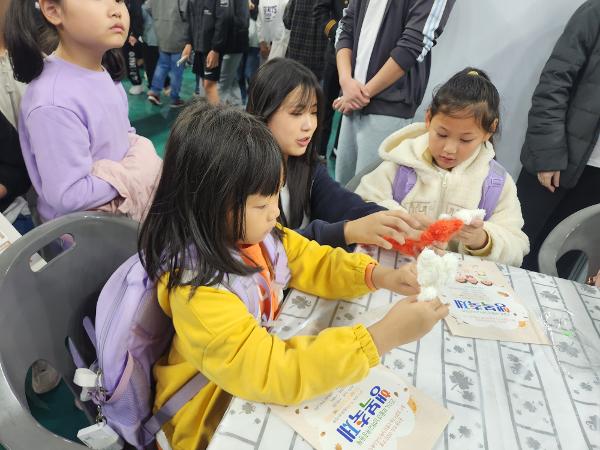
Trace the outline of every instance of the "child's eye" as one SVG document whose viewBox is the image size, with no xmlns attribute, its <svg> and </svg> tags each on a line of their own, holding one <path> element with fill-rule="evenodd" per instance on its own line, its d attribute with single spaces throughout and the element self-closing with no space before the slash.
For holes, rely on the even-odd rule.
<svg viewBox="0 0 600 450">
<path fill-rule="evenodd" d="M 437 133 L 440 138 L 446 138 L 447 136 L 448 135 L 444 135 L 438 132 L 439 133 Z"/>
<path fill-rule="evenodd" d="M 473 141 L 473 139 L 461 139 L 461 142 L 465 143 L 469 143 Z"/>
</svg>

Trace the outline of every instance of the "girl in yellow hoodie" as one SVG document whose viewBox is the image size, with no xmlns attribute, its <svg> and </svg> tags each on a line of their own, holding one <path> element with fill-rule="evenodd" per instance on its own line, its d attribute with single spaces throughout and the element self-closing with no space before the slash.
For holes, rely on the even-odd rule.
<svg viewBox="0 0 600 450">
<path fill-rule="evenodd" d="M 480 205 L 486 180 L 491 169 L 491 161 L 495 155 L 492 138 L 499 126 L 499 93 L 484 71 L 472 68 L 466 68 L 455 75 L 438 89 L 426 114 L 426 123 L 414 123 L 394 133 L 384 140 L 379 149 L 379 153 L 384 162 L 372 172 L 364 176 L 355 192 L 365 200 L 375 202 L 388 209 L 423 215 L 433 220 L 443 213 L 451 214 L 460 209 L 476 209 Z M 529 240 L 522 230 L 524 223 L 514 181 L 501 166 L 494 164 L 505 176 L 497 201 L 486 220 L 477 220 L 462 229 L 450 246 L 452 250 L 519 267 L 529 250 Z M 411 169 L 416 176 L 414 185 L 401 200 L 394 190 L 397 172 L 401 166 Z"/>
<path fill-rule="evenodd" d="M 261 242 L 273 235 L 287 256 L 290 278 L 288 286 L 325 298 L 353 298 L 378 288 L 387 288 L 406 295 L 417 291 L 414 265 L 397 270 L 380 266 L 368 256 L 320 245 L 276 224 L 279 192 L 285 179 L 280 151 L 267 127 L 246 113 L 233 109 L 194 103 L 180 114 L 169 136 L 161 180 L 140 235 L 140 249 L 146 257 L 144 263 L 150 278 L 157 282 L 159 305 L 173 321 L 175 333 L 170 350 L 154 367 L 156 383 L 155 411 L 164 405 L 170 397 L 201 372 L 209 382 L 162 427 L 172 448 L 186 450 L 206 447 L 226 408 L 231 395 L 254 401 L 282 404 L 295 404 L 361 380 L 387 350 L 422 337 L 449 311 L 438 301 L 417 303 L 412 297 L 400 302 L 380 321 L 368 328 L 362 325 L 326 329 L 317 336 L 298 336 L 285 341 L 269 333 L 263 325 L 275 317 L 282 299 L 273 286 L 274 266 Z M 225 286 L 224 278 L 232 275 L 261 277 L 256 286 L 261 296 L 258 314 L 252 314 L 244 302 Z"/>
</svg>

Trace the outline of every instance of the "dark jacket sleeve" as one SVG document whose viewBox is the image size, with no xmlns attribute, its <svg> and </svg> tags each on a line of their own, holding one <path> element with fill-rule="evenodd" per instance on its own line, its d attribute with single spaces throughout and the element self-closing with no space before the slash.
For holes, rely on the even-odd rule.
<svg viewBox="0 0 600 450">
<path fill-rule="evenodd" d="M 435 44 L 437 39 L 441 34 L 456 0 L 449 0 L 440 8 L 441 0 L 405 0 L 408 1 L 406 20 L 403 33 L 392 50 L 390 56 L 405 72 L 418 62 L 422 62 Z"/>
<path fill-rule="evenodd" d="M 295 12 L 296 1 L 294 0 L 290 0 L 287 4 L 284 10 L 283 19 L 284 26 L 287 30 L 291 30 L 292 22 L 293 17 Z"/>
<path fill-rule="evenodd" d="M 352 50 L 354 46 L 354 17 L 359 13 L 360 0 L 350 0 L 348 6 L 344 11 L 343 18 L 339 21 L 337 31 L 336 52 L 343 48 L 348 48 Z"/>
<path fill-rule="evenodd" d="M 214 32 L 211 44 L 211 49 L 223 54 L 227 44 L 230 26 L 232 25 L 232 9 L 229 3 L 236 0 L 215 0 L 215 10 L 214 14 L 215 18 Z"/>
<path fill-rule="evenodd" d="M 527 171 L 533 174 L 542 171 L 558 171 L 567 169 L 569 152 L 566 129 L 567 113 L 573 91 L 582 70 L 586 64 L 600 33 L 600 9 L 589 1 L 581 6 L 570 19 L 563 33 L 558 40 L 541 74 L 539 83 L 534 92 L 528 118 L 528 126 L 521 154 L 521 161 Z"/>
<path fill-rule="evenodd" d="M 337 21 L 334 15 L 334 9 L 333 0 L 316 0 L 313 10 L 313 16 L 315 20 L 319 25 L 319 28 L 328 39 L 334 38 L 337 27 Z"/>
<path fill-rule="evenodd" d="M 0 113 L 0 184 L 4 185 L 7 191 L 7 195 L 0 200 L 0 212 L 7 208 L 16 197 L 25 193 L 30 188 L 30 182 L 27 170 L 22 155 L 18 134 L 16 130 L 3 114 Z"/>
<path fill-rule="evenodd" d="M 329 176 L 324 164 L 319 163 L 315 166 L 311 196 L 311 223 L 303 229 L 297 231 L 308 239 L 315 240 L 321 244 L 336 247 L 348 248 L 345 241 L 344 230 L 345 221 L 354 220 L 385 209 L 377 204 L 365 201 L 358 195 L 347 190 Z"/>
</svg>

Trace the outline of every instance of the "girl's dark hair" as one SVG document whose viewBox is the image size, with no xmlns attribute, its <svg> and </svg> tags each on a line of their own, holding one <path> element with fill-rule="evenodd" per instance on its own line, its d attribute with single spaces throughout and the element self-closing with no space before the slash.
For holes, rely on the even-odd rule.
<svg viewBox="0 0 600 450">
<path fill-rule="evenodd" d="M 486 73 L 478 68 L 467 67 L 453 76 L 444 84 L 435 91 L 430 108 L 431 117 L 441 113 L 451 116 L 462 116 L 466 114 L 473 115 L 475 119 L 486 132 L 494 134 L 499 132 L 500 112 L 500 96 L 496 88 Z"/>
<path fill-rule="evenodd" d="M 47 21 L 36 7 L 36 2 L 32 0 L 12 0 L 6 14 L 4 31 L 6 44 L 11 61 L 15 78 L 19 81 L 29 83 L 42 73 L 44 64 L 44 54 L 49 54 L 53 52 L 58 44 L 58 35 L 54 26 Z M 119 48 L 105 52 L 102 63 L 114 81 L 122 80 L 126 73 L 124 59 Z"/>
<path fill-rule="evenodd" d="M 274 58 L 261 66 L 257 71 L 250 82 L 247 106 L 247 111 L 267 123 L 282 104 L 288 95 L 297 88 L 301 88 L 297 107 L 300 111 L 311 107 L 310 101 L 316 97 L 317 103 L 317 127 L 306 152 L 301 156 L 289 156 L 287 160 L 287 184 L 290 194 L 290 208 L 288 218 L 281 209 L 280 221 L 286 226 L 292 228 L 299 228 L 305 214 L 310 218 L 310 196 L 313 169 L 318 160 L 318 146 L 321 141 L 320 137 L 324 110 L 324 96 L 318 80 L 310 70 L 301 64 L 293 60 L 285 58 Z"/>
<path fill-rule="evenodd" d="M 138 246 L 145 269 L 152 280 L 156 280 L 166 272 L 170 272 L 168 289 L 181 285 L 203 286 L 219 284 L 227 273 L 246 275 L 258 271 L 246 265 L 232 254 L 237 242 L 245 236 L 245 202 L 251 194 L 270 196 L 278 194 L 282 181 L 282 160 L 279 148 L 268 128 L 254 117 L 238 109 L 212 106 L 202 101 L 195 101 L 185 108 L 175 121 L 167 142 L 161 178 L 147 216 L 141 228 Z M 184 279 L 183 272 L 190 269 L 194 275 L 193 280 Z"/>
</svg>

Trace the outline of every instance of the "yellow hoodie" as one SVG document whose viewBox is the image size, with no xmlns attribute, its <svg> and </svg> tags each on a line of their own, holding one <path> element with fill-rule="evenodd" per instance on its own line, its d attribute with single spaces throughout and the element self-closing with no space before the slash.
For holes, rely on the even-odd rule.
<svg viewBox="0 0 600 450">
<path fill-rule="evenodd" d="M 451 214 L 460 209 L 477 209 L 481 199 L 482 187 L 489 170 L 489 164 L 495 153 L 491 142 L 485 142 L 471 157 L 449 171 L 440 168 L 434 165 L 429 150 L 429 135 L 424 123 L 414 123 L 394 133 L 384 140 L 379 149 L 379 155 L 385 161 L 372 172 L 364 176 L 355 192 L 365 200 L 375 202 L 384 207 L 393 210 L 405 210 L 412 214 L 420 213 L 435 220 L 442 213 Z M 514 181 L 508 173 L 494 213 L 483 225 L 490 238 L 488 246 L 480 251 L 471 251 L 462 244 L 451 243 L 450 249 L 462 253 L 475 255 L 496 262 L 520 267 L 523 258 L 529 251 L 529 240 L 522 230 L 524 223 Z M 417 178 L 415 185 L 400 204 L 393 199 L 392 190 L 393 180 L 400 165 L 414 168 Z"/>
<path fill-rule="evenodd" d="M 211 381 L 172 418 L 163 428 L 174 450 L 190 450 L 206 447 L 222 417 L 232 395 L 252 401 L 291 405 L 322 395 L 336 388 L 358 382 L 368 374 L 369 369 L 379 363 L 379 356 L 370 334 L 363 325 L 327 329 L 316 336 L 297 336 L 285 341 L 267 332 L 248 311 L 243 302 L 229 291 L 212 287 L 199 287 L 190 299 L 190 287 L 180 287 L 169 292 L 166 288 L 168 274 L 158 282 L 158 300 L 165 313 L 173 319 L 175 334 L 169 353 L 154 366 L 156 385 L 155 411 L 200 371 Z M 290 287 L 324 298 L 354 298 L 369 292 L 365 279 L 367 267 L 375 261 L 363 254 L 350 254 L 341 249 L 322 246 L 284 228 L 283 245 L 287 255 L 291 274 Z"/>
</svg>

